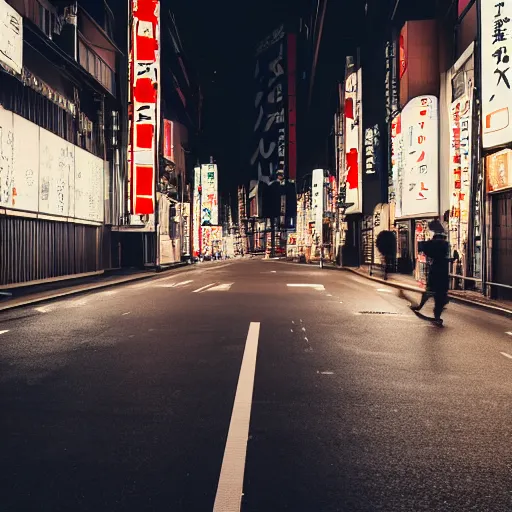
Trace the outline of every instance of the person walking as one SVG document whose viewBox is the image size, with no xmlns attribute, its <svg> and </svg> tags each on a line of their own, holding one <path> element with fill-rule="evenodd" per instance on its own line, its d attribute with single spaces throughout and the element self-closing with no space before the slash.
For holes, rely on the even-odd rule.
<svg viewBox="0 0 512 512">
<path fill-rule="evenodd" d="M 443 321 L 441 315 L 448 301 L 449 279 L 449 245 L 443 232 L 436 232 L 432 240 L 419 243 L 419 251 L 424 253 L 430 260 L 430 264 L 428 273 L 426 290 L 423 294 L 420 304 L 416 306 L 411 306 L 412 311 L 419 312 L 430 298 L 434 297 L 434 320 L 438 325 L 442 325 Z"/>
</svg>

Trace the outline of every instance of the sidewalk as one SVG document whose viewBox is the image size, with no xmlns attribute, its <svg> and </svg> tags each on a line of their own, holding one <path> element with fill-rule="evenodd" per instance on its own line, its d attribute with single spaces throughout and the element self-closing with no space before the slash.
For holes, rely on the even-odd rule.
<svg viewBox="0 0 512 512">
<path fill-rule="evenodd" d="M 512 301 L 499 301 L 490 299 L 475 291 L 450 290 L 449 296 L 452 301 L 488 310 L 503 315 L 512 317 Z M 387 280 L 375 275 L 371 276 L 368 267 L 350 268 L 347 267 L 342 270 L 347 270 L 366 278 L 397 288 L 414 292 L 421 293 L 425 290 L 412 276 L 399 274 L 388 274 Z"/>
<path fill-rule="evenodd" d="M 6 290 L 2 289 L 0 295 L 0 312 L 24 306 L 65 297 L 114 286 L 167 275 L 174 273 L 179 273 L 179 269 L 187 269 L 192 266 L 185 263 L 181 263 L 167 269 L 159 271 L 153 270 L 142 270 L 126 269 L 108 272 L 94 276 L 83 278 L 75 278 L 67 279 L 25 287 L 17 287 Z M 201 266 L 210 264 L 202 262 Z"/>
</svg>

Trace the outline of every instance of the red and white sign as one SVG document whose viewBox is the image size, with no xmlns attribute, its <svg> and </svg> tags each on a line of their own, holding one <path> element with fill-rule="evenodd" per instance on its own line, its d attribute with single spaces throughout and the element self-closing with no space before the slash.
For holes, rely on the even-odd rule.
<svg viewBox="0 0 512 512">
<path fill-rule="evenodd" d="M 361 127 L 362 123 L 361 108 L 361 81 L 362 73 L 360 68 L 357 72 L 352 72 L 347 78 L 345 84 L 345 106 L 344 110 L 345 126 L 345 175 L 343 181 L 346 186 L 346 202 L 354 204 L 346 210 L 346 214 L 359 213 L 362 211 L 362 157 L 361 146 L 362 138 Z"/>
<path fill-rule="evenodd" d="M 159 0 L 132 0 L 132 8 L 133 20 L 132 29 L 130 75 L 130 96 L 132 105 L 129 155 L 131 170 L 131 207 L 133 215 L 146 215 L 155 213 L 155 198 L 158 148 L 157 144 L 159 127 L 159 95 L 160 53 L 159 42 L 160 4 Z"/>
<path fill-rule="evenodd" d="M 503 145 L 512 141 L 512 69 L 510 65 L 510 57 L 512 53 L 512 40 L 511 36 L 512 26 L 512 0 L 503 0 L 499 1 L 480 1 L 481 39 L 482 115 L 482 134 L 483 148 L 488 149 Z"/>
<path fill-rule="evenodd" d="M 406 105 L 401 114 L 401 124 L 404 140 L 404 161 L 401 197 L 401 213 L 403 217 L 412 217 L 438 215 L 439 207 L 438 147 L 439 133 L 438 123 L 439 119 L 437 98 L 433 96 L 421 96 L 413 99 Z"/>
</svg>

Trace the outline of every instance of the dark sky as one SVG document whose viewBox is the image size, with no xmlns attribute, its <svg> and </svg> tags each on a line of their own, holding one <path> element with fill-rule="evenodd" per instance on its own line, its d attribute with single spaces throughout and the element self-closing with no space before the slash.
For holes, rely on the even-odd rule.
<svg viewBox="0 0 512 512">
<path fill-rule="evenodd" d="M 282 22 L 292 19 L 303 9 L 310 4 L 310 0 L 216 0 L 171 0 L 171 4 L 189 64 L 195 68 L 202 86 L 204 97 L 204 137 L 202 146 L 207 154 L 212 154 L 219 165 L 220 185 L 223 192 L 236 190 L 237 185 L 245 182 L 250 178 L 249 161 L 252 147 L 251 130 L 254 114 L 252 106 L 254 99 L 254 86 L 252 80 L 254 65 L 254 50 L 257 43 Z M 354 35 L 354 26 L 346 23 L 351 11 L 347 6 L 353 6 L 360 0 L 329 0 L 312 110 L 308 122 L 312 127 L 311 146 L 307 148 L 311 156 L 311 165 L 326 165 L 327 147 L 326 141 L 332 122 L 337 80 L 342 76 L 347 43 Z"/>
</svg>

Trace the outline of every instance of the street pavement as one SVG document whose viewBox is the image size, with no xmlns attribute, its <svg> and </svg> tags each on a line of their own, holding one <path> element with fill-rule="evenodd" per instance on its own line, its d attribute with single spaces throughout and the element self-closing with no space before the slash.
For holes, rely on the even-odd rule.
<svg viewBox="0 0 512 512">
<path fill-rule="evenodd" d="M 512 320 L 458 304 L 448 304 L 443 329 L 415 316 L 407 304 L 420 298 L 351 274 L 280 262 L 251 259 L 220 263 L 74 297 L 0 313 L 0 511 L 91 511 L 280 512 L 383 511 L 510 512 L 512 508 Z"/>
</svg>

